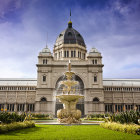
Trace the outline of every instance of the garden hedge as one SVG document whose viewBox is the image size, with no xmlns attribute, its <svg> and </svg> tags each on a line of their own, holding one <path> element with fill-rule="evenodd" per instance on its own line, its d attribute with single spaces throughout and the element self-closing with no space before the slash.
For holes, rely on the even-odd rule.
<svg viewBox="0 0 140 140">
<path fill-rule="evenodd" d="M 112 122 L 107 122 L 105 123 L 101 123 L 100 126 L 104 128 L 111 129 L 112 130 L 119 131 L 127 133 L 135 134 L 136 135 L 140 135 L 140 125 L 132 124 L 123 124 Z"/>
<path fill-rule="evenodd" d="M 8 124 L 4 124 L 0 125 L 0 133 L 5 133 L 9 131 L 12 131 L 21 129 L 35 127 L 35 123 L 31 121 L 25 121 L 23 122 L 16 122 Z"/>
</svg>

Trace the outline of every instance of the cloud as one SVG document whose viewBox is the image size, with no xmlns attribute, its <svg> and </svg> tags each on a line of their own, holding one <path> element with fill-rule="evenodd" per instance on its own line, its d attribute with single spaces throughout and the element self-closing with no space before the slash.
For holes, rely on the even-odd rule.
<svg viewBox="0 0 140 140">
<path fill-rule="evenodd" d="M 31 0 L 29 4 L 28 2 L 23 3 L 12 0 L 9 0 L 6 2 L 1 1 L 3 6 L 0 7 L 0 17 L 5 18 L 0 25 L 0 49 L 3 51 L 0 51 L 0 64 L 1 68 L 0 77 L 36 77 L 36 71 L 37 55 L 43 48 L 46 44 L 46 40 L 48 45 L 52 52 L 54 43 L 57 37 L 61 31 L 67 28 L 67 23 L 69 19 L 69 8 L 70 7 L 66 8 L 67 2 L 66 2 L 58 7 L 59 3 L 58 1 L 54 6 L 50 1 Z M 135 66 L 139 66 L 139 62 L 140 58 L 139 54 L 140 50 L 139 46 L 140 42 L 139 38 L 140 36 L 140 31 L 139 27 L 140 23 L 139 16 L 139 8 L 140 2 L 136 0 L 125 3 L 119 0 L 113 2 L 111 0 L 100 9 L 98 5 L 92 6 L 87 2 L 86 7 L 75 2 L 73 3 L 72 12 L 72 17 L 73 27 L 81 33 L 85 40 L 88 51 L 94 46 L 102 53 L 103 57 L 104 70 L 103 73 L 104 78 L 140 78 L 139 67 L 133 67 Z M 13 20 L 7 18 L 7 13 L 9 12 L 8 7 L 12 7 L 13 4 L 14 10 L 18 9 L 22 9 L 22 12 L 16 13 L 19 17 L 15 17 L 13 11 Z M 16 19 L 20 19 L 17 21 Z M 48 36 L 47 40 L 46 36 Z"/>
<path fill-rule="evenodd" d="M 12 12 L 16 10 L 21 8 L 22 2 L 21 0 L 0 0 L 0 18 L 3 18 L 1 19 L 5 18 L 5 15 L 10 12 Z"/>
</svg>

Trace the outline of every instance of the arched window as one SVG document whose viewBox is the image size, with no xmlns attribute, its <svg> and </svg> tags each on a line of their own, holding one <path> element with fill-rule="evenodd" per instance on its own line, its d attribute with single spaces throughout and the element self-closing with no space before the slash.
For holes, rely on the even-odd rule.
<svg viewBox="0 0 140 140">
<path fill-rule="evenodd" d="M 43 102 L 47 101 L 48 100 L 44 97 L 42 97 L 40 101 Z"/>
<path fill-rule="evenodd" d="M 63 34 L 59 34 L 59 37 L 63 36 Z"/>
<path fill-rule="evenodd" d="M 44 74 L 43 78 L 43 82 L 46 82 L 46 76 Z"/>
<path fill-rule="evenodd" d="M 93 102 L 99 102 L 99 100 L 96 96 L 94 99 L 93 97 Z"/>
<path fill-rule="evenodd" d="M 47 59 L 43 59 L 43 64 L 47 64 Z"/>
<path fill-rule="evenodd" d="M 68 36 L 72 36 L 72 33 L 70 32 L 68 32 Z"/>
<path fill-rule="evenodd" d="M 94 78 L 94 82 L 97 82 L 97 76 L 95 74 Z"/>
<path fill-rule="evenodd" d="M 82 80 L 79 76 L 76 75 L 72 78 L 76 81 L 78 81 L 78 85 L 73 86 L 75 87 L 75 93 L 84 94 L 84 89 L 83 91 L 84 87 L 84 84 Z M 55 87 L 56 91 L 57 89 L 57 94 L 62 94 L 64 85 L 62 84 L 60 84 L 60 82 L 66 80 L 66 77 L 62 76 L 57 80 Z"/>
<path fill-rule="evenodd" d="M 76 35 L 79 37 L 81 37 L 81 35 L 79 34 Z"/>
<path fill-rule="evenodd" d="M 95 60 L 95 64 L 97 64 L 97 60 Z"/>
</svg>

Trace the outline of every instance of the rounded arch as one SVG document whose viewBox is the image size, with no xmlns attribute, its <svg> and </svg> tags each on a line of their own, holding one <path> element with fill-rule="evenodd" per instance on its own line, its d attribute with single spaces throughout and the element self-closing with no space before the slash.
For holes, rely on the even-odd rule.
<svg viewBox="0 0 140 140">
<path fill-rule="evenodd" d="M 99 98 L 95 97 L 94 99 L 93 97 L 93 102 L 99 102 L 100 101 Z"/>
<path fill-rule="evenodd" d="M 83 81 L 78 75 L 74 75 L 72 79 L 73 80 L 80 82 L 79 83 L 79 84 L 75 86 L 76 92 L 76 93 L 85 94 L 83 93 L 84 85 Z M 66 79 L 65 75 L 61 75 L 63 76 L 60 76 L 56 82 L 55 87 L 55 88 L 57 92 L 57 94 L 63 93 L 62 92 L 62 88 L 63 90 L 64 85 L 61 85 L 60 82 L 66 80 Z"/>
<path fill-rule="evenodd" d="M 42 102 L 46 102 L 47 101 L 46 97 L 41 97 L 40 101 Z"/>
</svg>

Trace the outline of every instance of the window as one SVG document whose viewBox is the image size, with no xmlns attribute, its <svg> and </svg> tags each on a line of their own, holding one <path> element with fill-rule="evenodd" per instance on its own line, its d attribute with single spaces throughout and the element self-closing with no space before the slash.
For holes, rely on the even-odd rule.
<svg viewBox="0 0 140 140">
<path fill-rule="evenodd" d="M 70 32 L 68 32 L 68 36 L 72 36 L 72 33 Z"/>
<path fill-rule="evenodd" d="M 78 50 L 78 59 L 80 57 L 79 52 Z"/>
<path fill-rule="evenodd" d="M 69 51 L 67 51 L 67 57 L 69 57 Z"/>
<path fill-rule="evenodd" d="M 17 109 L 17 111 L 24 111 L 24 104 L 18 104 Z"/>
<path fill-rule="evenodd" d="M 115 108 L 114 112 L 122 112 L 123 110 L 123 105 L 119 104 L 115 104 Z"/>
<path fill-rule="evenodd" d="M 57 53 L 55 53 L 55 58 L 57 58 Z"/>
<path fill-rule="evenodd" d="M 79 37 L 81 37 L 81 35 L 79 34 L 76 35 Z"/>
<path fill-rule="evenodd" d="M 59 52 L 59 59 L 61 56 L 61 52 Z"/>
<path fill-rule="evenodd" d="M 97 60 L 96 59 L 94 60 L 93 58 L 92 63 L 93 64 L 97 64 Z"/>
<path fill-rule="evenodd" d="M 43 82 L 46 82 L 46 76 L 43 76 Z"/>
<path fill-rule="evenodd" d="M 93 97 L 93 102 L 99 102 L 99 100 L 96 96 L 94 99 Z"/>
<path fill-rule="evenodd" d="M 76 57 L 76 51 L 74 49 L 73 53 L 74 51 L 74 57 Z"/>
<path fill-rule="evenodd" d="M 43 98 L 42 96 L 41 101 L 47 101 L 47 100 L 44 96 Z"/>
<path fill-rule="evenodd" d="M 85 53 L 83 54 L 84 56 L 84 60 L 85 58 Z"/>
<path fill-rule="evenodd" d="M 80 53 L 80 59 L 81 57 L 81 51 Z"/>
<path fill-rule="evenodd" d="M 66 57 L 66 51 L 64 51 L 64 57 Z"/>
<path fill-rule="evenodd" d="M 14 104 L 7 104 L 7 111 L 14 111 Z"/>
<path fill-rule="evenodd" d="M 112 112 L 112 110 L 113 106 L 109 104 L 106 104 L 105 107 L 105 112 Z"/>
<path fill-rule="evenodd" d="M 73 57 L 73 51 L 71 51 L 71 57 Z"/>
<path fill-rule="evenodd" d="M 94 78 L 94 82 L 97 82 L 97 76 L 95 74 Z"/>
<path fill-rule="evenodd" d="M 97 64 L 97 60 L 95 60 L 95 64 Z"/>
<path fill-rule="evenodd" d="M 43 59 L 43 64 L 45 64 L 45 59 Z"/>
<path fill-rule="evenodd" d="M 63 36 L 63 34 L 59 34 L 59 37 Z"/>
<path fill-rule="evenodd" d="M 3 111 L 4 109 L 4 104 L 0 104 L 0 111 Z"/>
<path fill-rule="evenodd" d="M 27 107 L 27 111 L 29 111 L 33 112 L 34 110 L 34 104 L 28 104 Z"/>
</svg>

